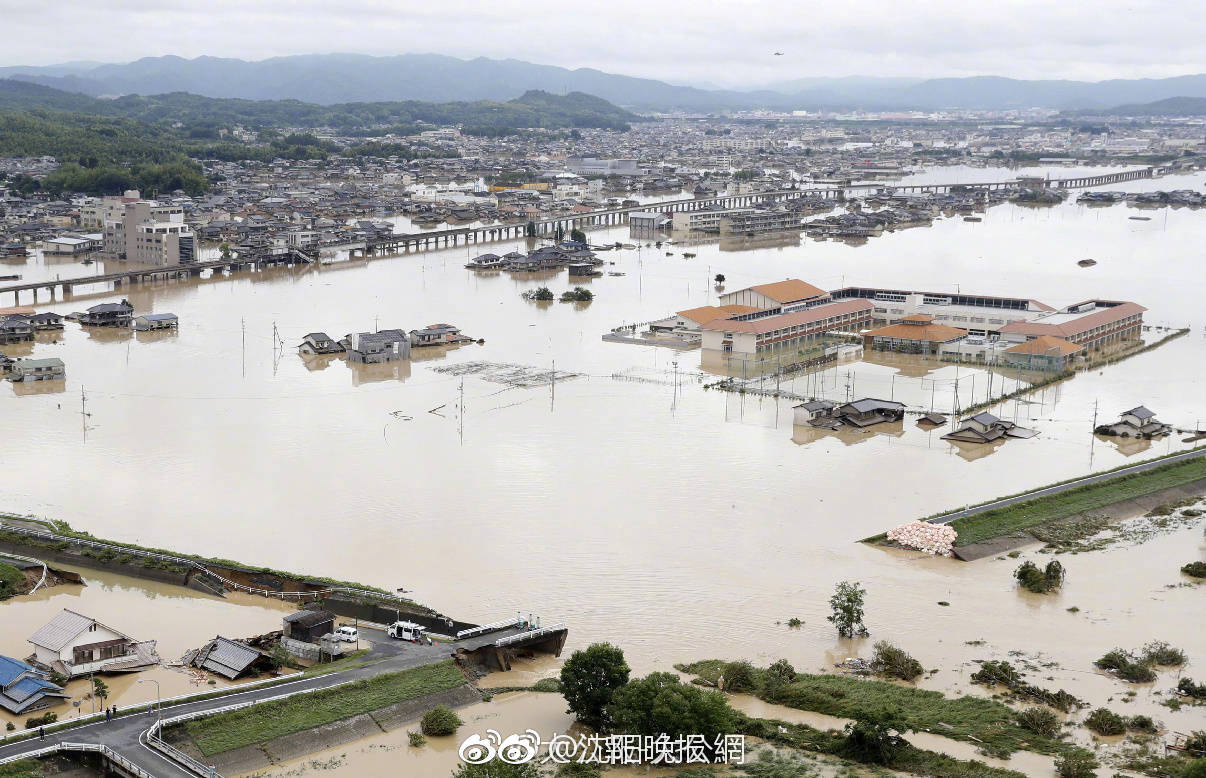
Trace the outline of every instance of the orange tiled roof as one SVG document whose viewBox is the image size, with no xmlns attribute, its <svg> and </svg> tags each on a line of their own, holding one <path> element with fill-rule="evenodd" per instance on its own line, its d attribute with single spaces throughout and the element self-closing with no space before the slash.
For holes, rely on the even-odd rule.
<svg viewBox="0 0 1206 778">
<path fill-rule="evenodd" d="M 1048 335 L 1043 335 L 1031 340 L 1005 349 L 1005 353 L 1040 355 L 1047 355 L 1054 349 L 1058 349 L 1060 356 L 1067 356 L 1083 350 L 1083 346 L 1064 339 Z"/>
<path fill-rule="evenodd" d="M 733 304 L 720 306 L 702 306 L 677 312 L 678 316 L 686 318 L 698 323 L 705 323 L 720 319 L 725 319 L 759 310 L 757 307 Z"/>
<path fill-rule="evenodd" d="M 874 306 L 868 300 L 858 299 L 824 304 L 794 312 L 745 321 L 734 321 L 727 319 L 717 319 L 702 325 L 701 329 L 705 330 L 762 334 L 786 327 L 815 323 L 831 317 L 849 313 L 866 312 L 872 310 Z"/>
<path fill-rule="evenodd" d="M 798 279 L 790 279 L 782 281 L 754 286 L 750 288 L 780 303 L 785 303 L 827 294 L 824 290 Z"/>
</svg>

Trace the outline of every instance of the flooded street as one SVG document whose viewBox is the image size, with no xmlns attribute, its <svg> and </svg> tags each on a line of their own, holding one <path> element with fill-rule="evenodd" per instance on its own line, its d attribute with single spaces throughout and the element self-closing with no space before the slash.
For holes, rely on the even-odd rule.
<svg viewBox="0 0 1206 778">
<path fill-rule="evenodd" d="M 1163 639 L 1189 652 L 1191 676 L 1206 666 L 1200 588 L 1184 586 L 1177 568 L 1204 553 L 1201 524 L 1138 545 L 1064 557 L 1068 582 L 1055 596 L 1022 593 L 1011 578 L 1017 559 L 988 559 L 969 564 L 864 546 L 856 541 L 914 518 L 1181 449 L 1180 436 L 1125 450 L 1091 435 L 1095 406 L 1101 422 L 1141 403 L 1175 426 L 1193 428 L 1206 413 L 1206 344 L 1199 301 L 1206 289 L 1200 254 L 1206 239 L 1206 211 L 1150 210 L 1151 221 L 1133 221 L 1134 207 L 1080 207 L 1071 200 L 1052 208 L 991 207 L 978 224 L 951 217 L 853 245 L 805 240 L 799 246 L 732 253 L 704 243 L 689 260 L 676 247 L 602 252 L 609 275 L 587 282 L 597 298 L 588 305 L 529 303 L 519 293 L 545 284 L 558 294 L 571 286 L 564 275 L 520 280 L 505 273 L 475 275 L 462 267 L 469 257 L 507 244 L 141 287 L 38 305 L 62 314 L 127 296 L 137 310 L 177 313 L 179 333 L 86 332 L 71 322 L 58 337 L 3 350 L 10 356 L 62 357 L 68 379 L 29 396 L 0 384 L 0 420 L 6 433 L 0 509 L 64 520 L 101 537 L 409 590 L 417 600 L 461 618 L 487 623 L 521 611 L 570 626 L 568 650 L 602 639 L 622 646 L 636 674 L 702 658 L 788 659 L 800 670 L 819 670 L 889 638 L 938 671 L 922 687 L 983 694 L 968 681 L 974 659 L 1003 658 L 1014 649 L 1057 663 L 1028 680 L 1102 703 L 1130 688 L 1091 667 L 1106 650 Z M 729 290 L 794 276 L 827 289 L 853 285 L 1027 296 L 1058 307 L 1090 298 L 1134 300 L 1147 307 L 1146 324 L 1193 328 L 1161 348 L 1047 388 L 994 412 L 1039 430 L 1038 437 L 969 452 L 912 423 L 855 437 L 792 428 L 792 401 L 704 390 L 699 353 L 600 341 L 611 328 L 715 302 L 714 274 L 725 273 Z M 88 587 L 61 587 L 0 605 L 0 653 L 26 656 L 25 638 L 65 606 L 159 643 L 159 654 L 170 660 L 218 632 L 235 638 L 279 628 L 278 604 L 256 599 L 253 606 L 86 573 Z M 295 349 L 305 333 L 418 327 L 448 321 L 485 344 L 417 354 L 408 366 L 354 370 L 342 360 L 305 363 Z M 870 362 L 835 365 L 812 379 L 832 399 L 873 395 L 949 410 L 956 366 Z M 866 587 L 869 640 L 840 641 L 824 618 L 833 585 L 848 578 Z M 516 388 L 433 369 L 472 360 L 578 373 L 552 387 Z M 515 711 L 517 729 L 565 726 L 560 698 L 522 695 L 481 708 Z M 1184 730 L 1195 723 L 1192 708 L 1172 713 L 1158 703 L 1177 675 L 1163 672 L 1124 707 Z M 1121 184 L 1111 189 L 1201 189 L 1206 177 L 1199 174 Z M 406 734 L 395 731 L 371 758 L 396 772 Z M 455 765 L 456 752 L 432 743 L 418 758 Z M 627 228 L 591 232 L 592 242 L 629 241 Z M 964 170 L 928 171 L 932 180 L 968 180 Z M 1018 171 L 976 171 L 1004 181 Z"/>
</svg>

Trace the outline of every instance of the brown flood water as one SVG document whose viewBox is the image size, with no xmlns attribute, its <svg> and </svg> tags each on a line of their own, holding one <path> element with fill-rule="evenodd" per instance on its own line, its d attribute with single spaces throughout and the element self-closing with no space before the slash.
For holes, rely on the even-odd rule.
<svg viewBox="0 0 1206 778">
<path fill-rule="evenodd" d="M 1110 648 L 1164 638 L 1190 652 L 1190 675 L 1206 661 L 1200 630 L 1201 590 L 1182 586 L 1179 566 L 1206 553 L 1200 525 L 1140 545 L 1063 558 L 1069 575 L 1063 592 L 1043 598 L 1018 591 L 1010 579 L 1016 559 L 960 563 L 867 547 L 854 541 L 917 517 L 1182 448 L 1176 437 L 1134 451 L 1091 436 L 1095 403 L 1101 421 L 1142 402 L 1167 422 L 1190 428 L 1205 414 L 1206 350 L 1198 301 L 1206 291 L 1198 250 L 1206 241 L 1206 210 L 1164 209 L 1147 222 L 1130 221 L 1126 205 L 1090 209 L 1069 202 L 1047 209 L 992 207 L 978 224 L 951 218 L 850 246 L 831 241 L 737 253 L 699 244 L 692 260 L 648 248 L 602 253 L 624 276 L 592 280 L 597 299 L 586 306 L 529 304 L 519 293 L 546 283 L 559 293 L 570 283 L 473 274 L 462 267 L 468 255 L 512 247 L 500 244 L 360 263 L 130 289 L 135 309 L 177 312 L 182 326 L 175 336 L 154 341 L 85 333 L 70 323 L 56 343 L 35 343 L 34 356 L 62 356 L 69 374 L 60 393 L 19 396 L 0 385 L 0 416 L 8 437 L 0 478 L 4 508 L 64 520 L 101 536 L 413 590 L 415 598 L 462 618 L 488 622 L 521 611 L 570 625 L 570 650 L 600 639 L 621 644 L 638 674 L 703 657 L 746 658 L 765 664 L 781 657 L 814 671 L 890 638 L 939 671 L 925 687 L 984 694 L 966 681 L 973 661 L 1024 649 L 1060 664 L 1030 679 L 1134 712 L 1149 712 L 1178 730 L 1194 725 L 1192 712 L 1168 713 L 1155 694 L 1176 683 L 1170 672 L 1123 706 L 1124 685 L 1095 672 L 1090 662 Z M 1132 299 L 1148 306 L 1147 323 L 1193 327 L 1192 333 L 1164 347 L 1003 405 L 996 413 L 1040 430 L 1038 437 L 969 452 L 911 424 L 855 438 L 794 430 L 790 402 L 703 390 L 697 352 L 601 342 L 609 328 L 716 301 L 711 278 L 725 272 L 728 289 L 794 276 L 831 289 L 846 284 L 1032 296 L 1056 307 L 1092 297 Z M 312 370 L 294 351 L 304 333 L 423 326 L 441 320 L 487 342 L 417 360 L 398 373 L 359 375 L 340 364 Z M 859 396 L 888 396 L 948 409 L 956 377 L 951 365 L 889 365 L 881 361 L 838 365 L 806 381 L 844 397 L 848 372 Z M 433 370 L 469 360 L 519 364 L 580 374 L 550 387 L 523 389 Z M 868 591 L 868 641 L 839 641 L 825 620 L 827 597 L 840 579 L 860 580 Z M 191 593 L 174 602 L 199 638 L 236 631 Z M 0 624 L 24 637 L 58 608 L 48 603 L 16 625 L 12 603 L 0 605 Z M 1200 188 L 1206 176 L 1199 174 L 1119 185 L 1119 189 Z M 106 293 L 43 307 L 64 313 L 123 295 Z M 629 240 L 626 229 L 591 233 L 596 242 Z M 984 372 L 959 368 L 962 394 L 972 373 L 980 395 Z M 932 180 L 959 180 L 961 171 L 931 171 Z M 781 624 L 793 616 L 806 622 L 798 631 Z M 973 171 L 1007 179 L 1018 171 Z M 87 431 L 79 414 L 86 393 Z M 274 324 L 285 346 L 274 350 Z"/>
</svg>

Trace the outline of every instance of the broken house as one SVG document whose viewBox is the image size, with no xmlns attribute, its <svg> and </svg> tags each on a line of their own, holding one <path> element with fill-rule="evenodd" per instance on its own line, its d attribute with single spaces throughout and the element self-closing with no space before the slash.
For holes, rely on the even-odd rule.
<svg viewBox="0 0 1206 778">
<path fill-rule="evenodd" d="M 942 439 L 947 440 L 975 443 L 985 443 L 1010 438 L 1030 438 L 1037 435 L 1037 431 L 1021 427 L 1011 422 L 1003 420 L 988 412 L 980 412 L 961 421 L 957 429 L 943 436 Z"/>
<path fill-rule="evenodd" d="M 1094 431 L 1098 434 L 1112 436 L 1143 438 L 1149 438 L 1166 435 L 1172 431 L 1172 427 L 1157 420 L 1154 412 L 1143 406 L 1138 406 L 1120 414 L 1120 420 L 1111 424 L 1099 425 Z"/>
<path fill-rule="evenodd" d="M 459 328 L 446 323 L 430 324 L 423 329 L 410 331 L 410 337 L 411 345 L 417 347 L 433 345 L 442 345 L 468 341 L 468 337 L 461 335 Z"/>
<path fill-rule="evenodd" d="M 133 321 L 133 326 L 136 331 L 146 331 L 168 329 L 173 329 L 178 327 L 178 318 L 175 314 L 169 313 L 151 313 L 136 317 Z"/>
<path fill-rule="evenodd" d="M 159 663 L 155 641 L 140 642 L 115 629 L 74 611 L 65 609 L 33 634 L 28 640 L 36 649 L 28 661 L 38 667 L 48 669 L 70 678 L 97 672 L 127 672 L 141 670 Z"/>
<path fill-rule="evenodd" d="M 865 398 L 836 407 L 832 412 L 834 417 L 844 424 L 861 428 L 885 422 L 891 422 L 900 421 L 903 417 L 905 407 L 903 403 L 872 398 Z"/>
<path fill-rule="evenodd" d="M 0 655 L 0 707 L 11 714 L 18 715 L 40 710 L 64 703 L 71 698 L 61 687 L 49 681 L 46 673 L 25 662 L 9 657 Z"/>
<path fill-rule="evenodd" d="M 267 656 L 259 650 L 233 640 L 217 636 L 204 645 L 187 663 L 222 676 L 230 680 L 234 680 L 242 675 L 257 669 L 257 665 L 266 665 L 270 664 Z"/>
</svg>

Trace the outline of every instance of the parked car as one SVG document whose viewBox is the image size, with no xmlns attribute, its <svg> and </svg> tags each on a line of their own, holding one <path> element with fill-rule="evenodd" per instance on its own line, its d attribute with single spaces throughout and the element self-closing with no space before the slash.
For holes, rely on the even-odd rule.
<svg viewBox="0 0 1206 778">
<path fill-rule="evenodd" d="M 398 621 L 389 626 L 386 633 L 392 638 L 416 642 L 420 642 L 422 638 L 423 627 L 416 623 L 405 621 Z"/>
<path fill-rule="evenodd" d="M 358 642 L 358 629 L 353 626 L 344 625 L 335 630 L 334 635 L 336 639 L 345 642 Z"/>
</svg>

